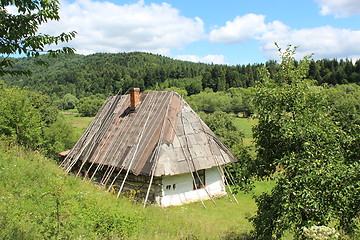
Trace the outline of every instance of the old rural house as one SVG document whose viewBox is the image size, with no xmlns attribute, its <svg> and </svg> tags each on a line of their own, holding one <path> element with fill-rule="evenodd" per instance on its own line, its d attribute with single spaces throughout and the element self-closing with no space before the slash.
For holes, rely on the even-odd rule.
<svg viewBox="0 0 360 240">
<path fill-rule="evenodd" d="M 163 91 L 140 93 L 138 88 L 132 88 L 129 95 L 121 95 L 109 97 L 85 132 L 68 154 L 62 165 L 67 172 L 74 172 L 78 175 L 85 176 L 117 192 L 118 196 L 122 193 L 130 192 L 146 202 L 162 206 L 176 205 L 226 195 L 224 170 L 223 165 L 237 160 L 223 143 L 206 125 L 182 98 L 179 94 L 173 91 Z"/>
</svg>

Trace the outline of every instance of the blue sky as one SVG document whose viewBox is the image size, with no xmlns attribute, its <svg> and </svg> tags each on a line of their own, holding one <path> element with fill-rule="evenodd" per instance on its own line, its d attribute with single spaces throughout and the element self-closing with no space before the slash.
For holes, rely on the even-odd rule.
<svg viewBox="0 0 360 240">
<path fill-rule="evenodd" d="M 138 51 L 156 53 L 173 58 L 192 61 L 235 65 L 239 64 L 260 63 L 279 58 L 273 42 L 278 42 L 281 47 L 291 44 L 299 47 L 297 57 L 301 58 L 305 55 L 313 53 L 314 59 L 327 58 L 343 58 L 360 59 L 360 0 L 224 0 L 220 1 L 210 0 L 170 0 L 166 1 L 152 0 L 116 0 L 106 1 L 84 0 L 75 0 L 69 1 L 61 0 L 60 21 L 47 23 L 40 28 L 42 33 L 58 34 L 64 31 L 76 30 L 78 34 L 76 39 L 66 44 L 76 48 L 79 54 L 89 54 L 99 52 L 108 52 L 112 53 Z"/>
</svg>

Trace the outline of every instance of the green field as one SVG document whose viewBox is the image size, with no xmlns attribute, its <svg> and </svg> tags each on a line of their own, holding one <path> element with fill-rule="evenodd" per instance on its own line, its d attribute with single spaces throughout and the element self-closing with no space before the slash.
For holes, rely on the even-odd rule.
<svg viewBox="0 0 360 240">
<path fill-rule="evenodd" d="M 63 112 L 62 115 L 66 120 L 68 122 L 69 122 L 73 129 L 74 134 L 76 139 L 79 139 L 82 134 L 90 124 L 94 117 L 83 117 L 79 116 L 76 112 Z"/>
<path fill-rule="evenodd" d="M 257 182 L 255 190 L 247 194 L 240 193 L 236 195 L 238 202 L 237 204 L 232 198 L 226 197 L 215 199 L 216 206 L 212 201 L 205 201 L 206 209 L 199 203 L 194 203 L 181 206 L 161 209 L 157 207 L 148 207 L 142 211 L 148 216 L 148 221 L 146 225 L 145 231 L 140 233 L 139 239 L 198 239 L 245 239 L 240 236 L 246 237 L 252 228 L 250 223 L 247 219 L 253 215 L 256 209 L 256 205 L 252 195 L 258 194 L 267 189 L 271 189 L 273 182 Z"/>
<path fill-rule="evenodd" d="M 246 118 L 233 118 L 233 121 L 235 125 L 239 130 L 243 131 L 245 135 L 244 142 L 245 146 L 249 146 L 253 145 L 253 138 L 252 131 L 252 127 L 258 123 L 258 119 Z"/>
</svg>

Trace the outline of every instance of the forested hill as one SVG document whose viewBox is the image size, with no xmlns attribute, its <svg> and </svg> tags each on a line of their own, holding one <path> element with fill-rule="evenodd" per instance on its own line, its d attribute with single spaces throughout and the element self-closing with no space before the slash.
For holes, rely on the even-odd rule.
<svg viewBox="0 0 360 240">
<path fill-rule="evenodd" d="M 15 59 L 15 66 L 20 69 L 33 71 L 32 76 L 3 76 L 0 80 L 4 80 L 6 84 L 27 87 L 32 90 L 38 90 L 51 96 L 55 99 L 60 98 L 69 93 L 79 98 L 99 94 L 107 96 L 119 93 L 125 93 L 129 87 L 136 86 L 142 89 L 154 89 L 161 90 L 172 87 L 185 89 L 189 95 L 197 93 L 206 88 L 210 88 L 214 91 L 222 91 L 232 87 L 251 87 L 258 78 L 257 68 L 264 64 L 253 64 L 232 66 L 197 63 L 176 60 L 158 55 L 138 52 L 128 53 L 108 54 L 100 53 L 86 56 L 80 55 L 63 55 L 53 59 L 46 56 L 39 57 L 48 63 L 47 67 L 35 64 L 35 60 L 24 58 Z M 349 60 L 325 60 L 310 61 L 309 78 L 316 80 L 318 84 L 328 83 L 329 84 L 360 83 L 360 60 L 355 63 Z M 272 74 L 275 70 L 276 61 L 269 61 L 265 63 Z"/>
<path fill-rule="evenodd" d="M 97 94 L 98 93 L 108 95 L 125 92 L 129 87 L 136 86 L 146 89 L 152 88 L 168 79 L 175 79 L 192 78 L 202 76 L 209 66 L 205 64 L 188 62 L 172 59 L 158 55 L 136 52 L 131 53 L 108 54 L 100 53 L 86 56 L 80 55 L 63 55 L 57 58 L 49 58 L 45 56 L 39 58 L 47 62 L 47 66 L 40 66 L 35 63 L 34 59 L 15 59 L 15 67 L 22 69 L 28 69 L 32 71 L 31 76 L 4 76 L 3 78 L 7 84 L 11 85 L 26 86 L 33 90 L 38 90 L 51 95 L 54 93 L 60 97 L 66 93 L 70 93 L 80 98 L 85 96 Z"/>
</svg>

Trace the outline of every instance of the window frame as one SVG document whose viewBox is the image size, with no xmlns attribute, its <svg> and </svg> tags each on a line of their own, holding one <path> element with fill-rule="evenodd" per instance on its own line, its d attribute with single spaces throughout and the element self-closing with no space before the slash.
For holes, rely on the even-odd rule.
<svg viewBox="0 0 360 240">
<path fill-rule="evenodd" d="M 201 189 L 205 187 L 206 185 L 205 169 L 201 169 L 203 170 L 198 170 L 192 173 L 193 177 L 194 177 L 193 182 L 193 190 Z"/>
</svg>

